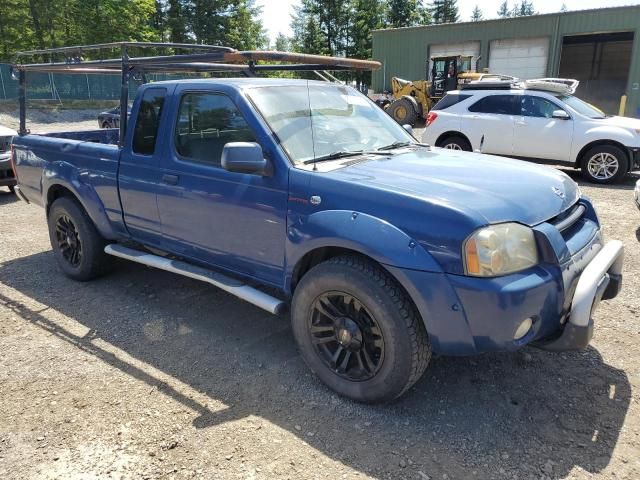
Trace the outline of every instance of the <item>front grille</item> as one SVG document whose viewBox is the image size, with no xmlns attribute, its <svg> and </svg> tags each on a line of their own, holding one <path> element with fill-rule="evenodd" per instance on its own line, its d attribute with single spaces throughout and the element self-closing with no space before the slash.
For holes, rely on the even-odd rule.
<svg viewBox="0 0 640 480">
<path fill-rule="evenodd" d="M 553 225 L 561 232 L 567 230 L 577 223 L 581 219 L 584 214 L 586 210 L 585 206 L 578 202 L 575 205 L 560 214 L 547 222 Z"/>
</svg>

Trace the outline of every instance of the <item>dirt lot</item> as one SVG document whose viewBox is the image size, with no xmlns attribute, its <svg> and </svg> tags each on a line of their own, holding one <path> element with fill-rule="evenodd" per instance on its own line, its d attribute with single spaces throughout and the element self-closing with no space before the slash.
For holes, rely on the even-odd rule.
<svg viewBox="0 0 640 480">
<path fill-rule="evenodd" d="M 50 249 L 43 211 L 0 192 L 0 478 L 22 479 L 167 478 L 241 479 L 479 479 L 640 478 L 640 281 L 639 214 L 632 201 L 633 178 L 614 188 L 581 187 L 594 200 L 603 221 L 606 238 L 621 238 L 627 246 L 624 288 L 619 298 L 602 304 L 597 313 L 593 346 L 580 353 L 552 354 L 529 348 L 514 354 L 486 355 L 474 358 L 435 358 L 422 380 L 402 400 L 391 406 L 362 406 L 335 396 L 308 372 L 296 350 L 287 317 L 274 317 L 214 288 L 183 278 L 122 261 L 112 275 L 84 285 L 67 279 L 57 269 Z"/>
</svg>

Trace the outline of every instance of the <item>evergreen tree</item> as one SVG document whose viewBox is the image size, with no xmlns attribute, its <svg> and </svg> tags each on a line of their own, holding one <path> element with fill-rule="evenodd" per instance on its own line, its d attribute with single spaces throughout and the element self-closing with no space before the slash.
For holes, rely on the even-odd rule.
<svg viewBox="0 0 640 480">
<path fill-rule="evenodd" d="M 500 18 L 506 18 L 512 15 L 508 5 L 508 0 L 504 0 L 501 4 L 497 13 Z"/>
<path fill-rule="evenodd" d="M 419 25 L 424 23 L 424 21 L 430 17 L 430 9 L 426 8 L 420 0 L 389 0 L 387 10 L 387 27 L 396 28 Z"/>
<path fill-rule="evenodd" d="M 562 5 L 560 9 L 560 12 L 563 13 L 567 12 L 568 10 L 566 3 L 562 3 Z"/>
<path fill-rule="evenodd" d="M 289 51 L 290 49 L 290 40 L 287 36 L 282 33 L 278 33 L 277 37 L 276 35 L 275 43 L 273 48 L 277 51 Z"/>
<path fill-rule="evenodd" d="M 314 4 L 315 0 L 302 0 L 300 5 L 294 7 L 294 11 L 291 21 L 291 27 L 293 34 L 291 41 L 291 45 L 293 50 L 298 52 L 320 54 L 327 53 L 325 49 L 326 44 L 323 37 L 316 14 Z"/>
<path fill-rule="evenodd" d="M 471 17 L 471 21 L 475 22 L 483 20 L 483 15 L 478 5 L 476 5 L 472 13 Z"/>
<path fill-rule="evenodd" d="M 459 18 L 457 4 L 457 0 L 433 0 L 431 8 L 431 15 L 433 24 L 452 23 L 457 22 Z"/>
</svg>

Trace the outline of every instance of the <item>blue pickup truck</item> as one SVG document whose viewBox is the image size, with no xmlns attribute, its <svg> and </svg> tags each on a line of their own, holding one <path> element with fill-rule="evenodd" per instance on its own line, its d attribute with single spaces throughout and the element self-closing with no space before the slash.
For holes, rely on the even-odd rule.
<svg viewBox="0 0 640 480">
<path fill-rule="evenodd" d="M 398 398 L 422 376 L 432 354 L 463 355 L 515 350 L 530 344 L 554 351 L 585 348 L 593 333 L 592 313 L 600 301 L 615 297 L 621 288 L 623 245 L 617 240 L 605 244 L 594 207 L 567 175 L 553 169 L 481 154 L 438 149 L 420 143 L 358 91 L 340 84 L 318 81 L 249 78 L 169 81 L 143 85 L 138 92 L 123 142 L 117 130 L 20 135 L 13 143 L 18 195 L 25 201 L 45 207 L 53 251 L 63 273 L 82 282 L 107 272 L 116 256 L 211 283 L 276 315 L 289 308 L 294 335 L 305 363 L 334 391 L 361 402 L 384 402 Z"/>
</svg>

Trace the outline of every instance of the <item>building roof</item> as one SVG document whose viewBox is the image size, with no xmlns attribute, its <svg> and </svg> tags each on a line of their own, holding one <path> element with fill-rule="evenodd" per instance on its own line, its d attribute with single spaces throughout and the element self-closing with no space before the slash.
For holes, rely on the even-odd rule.
<svg viewBox="0 0 640 480">
<path fill-rule="evenodd" d="M 640 6 L 639 4 L 620 6 L 608 7 L 562 12 L 555 12 L 523 16 L 502 18 L 486 19 L 486 20 L 449 23 L 420 25 L 404 27 L 388 28 L 372 30 L 374 33 L 400 31 L 402 30 L 443 28 L 445 27 L 473 25 L 484 25 L 489 23 L 506 22 L 514 22 L 531 19 L 540 18 L 545 18 L 562 15 L 565 16 L 570 16 L 582 14 L 597 13 L 605 12 L 615 10 L 622 10 L 627 9 L 640 11 Z"/>
</svg>

